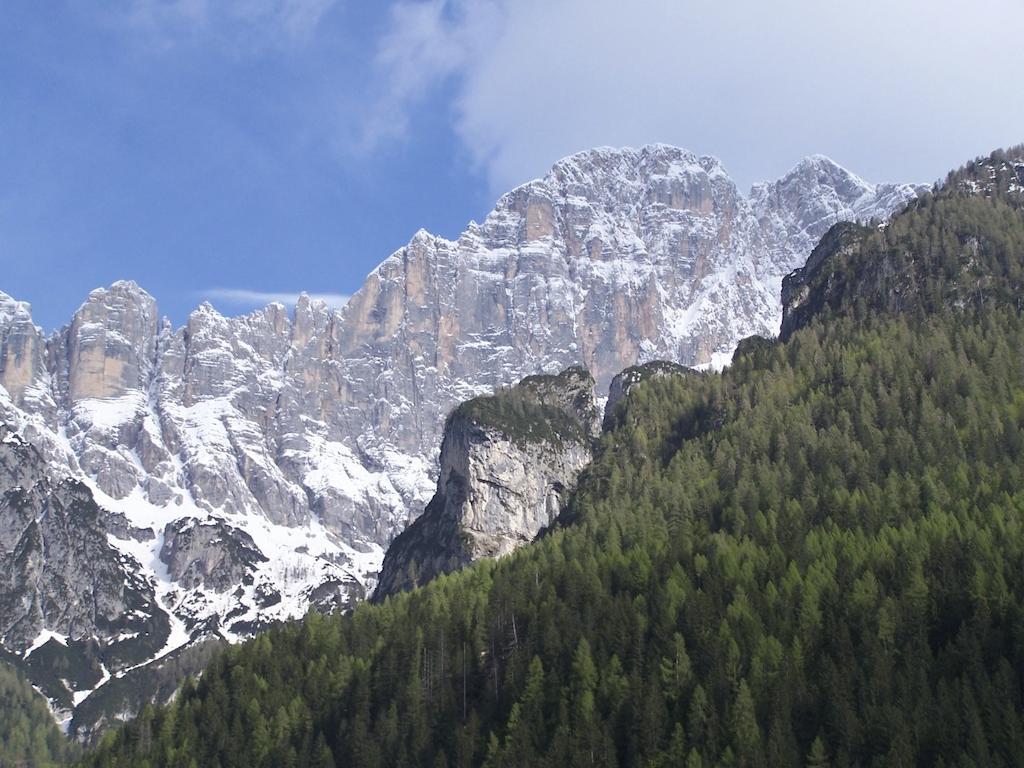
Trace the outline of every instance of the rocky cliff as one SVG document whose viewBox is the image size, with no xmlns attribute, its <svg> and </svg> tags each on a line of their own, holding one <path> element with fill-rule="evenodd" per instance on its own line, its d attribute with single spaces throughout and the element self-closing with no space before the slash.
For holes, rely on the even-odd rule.
<svg viewBox="0 0 1024 768">
<path fill-rule="evenodd" d="M 171 646 L 213 634 L 232 641 L 274 621 L 301 614 L 311 604 L 346 606 L 373 586 L 386 546 L 422 511 L 438 484 L 437 454 L 447 413 L 462 401 L 505 387 L 530 374 L 549 374 L 580 363 L 592 371 L 601 393 L 621 369 L 662 357 L 688 366 L 724 364 L 738 338 L 777 331 L 781 277 L 802 263 L 820 235 L 837 220 L 883 218 L 917 194 L 911 185 L 872 185 L 820 156 L 803 161 L 781 179 L 741 194 L 718 161 L 661 144 L 633 150 L 594 149 L 562 160 L 545 176 L 504 195 L 490 214 L 452 241 L 421 232 L 377 267 L 341 312 L 303 297 L 292 310 L 276 303 L 244 317 L 226 318 L 206 303 L 179 329 L 161 318 L 155 299 L 135 284 L 123 281 L 91 293 L 66 326 L 49 336 L 32 323 L 29 306 L 0 293 L 0 420 L 37 452 L 51 477 L 78 481 L 99 506 L 108 544 L 154 596 L 142 612 L 168 623 Z M 43 612 L 41 622 L 4 640 L 9 651 L 24 655 L 58 626 Z M 75 625 L 74 633 L 95 638 L 101 653 L 110 640 L 97 621 Z M 9 587 L 31 603 L 46 592 L 27 576 Z"/>
<path fill-rule="evenodd" d="M 574 488 L 579 474 L 591 461 L 593 444 L 600 430 L 594 395 L 594 380 L 584 368 L 570 368 L 555 376 L 532 376 L 511 388 L 466 402 L 455 409 L 446 422 L 440 455 L 440 474 L 436 492 L 422 515 L 394 540 L 385 557 L 375 599 L 416 586 L 479 559 L 505 555 L 533 539 L 557 518 L 564 496 Z"/>
<path fill-rule="evenodd" d="M 169 621 L 139 563 L 110 544 L 105 515 L 83 482 L 53 473 L 42 453 L 6 425 L 0 423 L 0 571 L 5 575 L 0 596 L 0 638 L 5 649 L 20 650 L 33 680 L 59 710 L 68 711 L 102 681 L 161 652 L 170 638 Z M 105 649 L 101 659 L 93 650 L 100 644 Z"/>
</svg>

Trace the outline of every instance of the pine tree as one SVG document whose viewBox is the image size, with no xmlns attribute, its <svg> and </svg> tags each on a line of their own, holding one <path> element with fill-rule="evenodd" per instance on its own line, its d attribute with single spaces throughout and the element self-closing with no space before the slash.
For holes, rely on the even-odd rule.
<svg viewBox="0 0 1024 768">
<path fill-rule="evenodd" d="M 806 762 L 807 768 L 830 768 L 831 764 L 825 744 L 820 735 L 813 740 Z"/>
</svg>

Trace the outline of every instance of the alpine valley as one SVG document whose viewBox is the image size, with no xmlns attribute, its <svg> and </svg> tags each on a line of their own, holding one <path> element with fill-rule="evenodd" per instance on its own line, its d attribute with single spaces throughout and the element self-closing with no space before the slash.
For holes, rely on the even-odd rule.
<svg viewBox="0 0 1024 768">
<path fill-rule="evenodd" d="M 244 317 L 225 317 L 205 303 L 178 329 L 162 319 L 155 299 L 133 282 L 93 290 L 65 327 L 49 335 L 33 323 L 29 305 L 0 293 L 0 598 L 0 639 L 5 657 L 44 694 L 66 728 L 81 738 L 174 692 L 183 675 L 200 670 L 221 643 L 241 640 L 309 610 L 345 611 L 375 590 L 387 547 L 427 508 L 427 515 L 398 539 L 379 596 L 405 588 L 484 556 L 508 553 L 554 522 L 593 453 L 603 403 L 616 374 L 639 365 L 612 385 L 615 406 L 643 379 L 676 376 L 678 366 L 716 370 L 728 362 L 741 338 L 778 334 L 784 277 L 804 264 L 823 235 L 840 222 L 882 223 L 928 189 L 913 185 L 869 184 L 821 155 L 803 160 L 782 178 L 741 193 L 718 161 L 662 144 L 634 149 L 595 149 L 560 160 L 545 177 L 506 193 L 482 223 L 471 223 L 454 242 L 421 231 L 378 266 L 341 311 L 303 297 L 293 309 L 276 303 Z M 531 452 L 516 436 L 523 425 L 552 430 L 559 453 Z M 510 404 L 519 420 L 495 430 L 480 416 Z M 832 302 L 831 294 L 802 285 L 785 289 L 805 301 Z M 806 270 L 817 276 L 821 258 Z"/>
</svg>

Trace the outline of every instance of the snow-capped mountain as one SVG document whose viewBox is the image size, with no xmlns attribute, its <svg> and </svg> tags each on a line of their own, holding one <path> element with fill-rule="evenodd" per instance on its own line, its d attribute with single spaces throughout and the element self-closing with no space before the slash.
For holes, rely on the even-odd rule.
<svg viewBox="0 0 1024 768">
<path fill-rule="evenodd" d="M 210 633 L 237 639 L 272 621 L 300 614 L 311 604 L 344 606 L 371 587 L 387 545 L 423 508 L 435 487 L 437 454 L 445 415 L 457 402 L 526 376 L 583 364 L 593 373 L 601 393 L 619 370 L 657 358 L 710 367 L 725 363 L 739 338 L 778 331 L 781 277 L 802 264 L 820 237 L 837 220 L 886 218 L 917 193 L 912 185 L 871 185 L 822 156 L 808 158 L 779 180 L 741 194 L 717 160 L 659 144 L 636 149 L 595 149 L 563 159 L 544 177 L 507 193 L 481 224 L 473 223 L 453 242 L 422 231 L 375 269 L 344 309 L 337 311 L 303 297 L 292 312 L 277 303 L 244 317 L 228 318 L 204 304 L 177 330 L 161 319 L 155 299 L 135 284 L 123 281 L 91 293 L 66 327 L 48 337 L 32 322 L 28 305 L 0 293 L 0 416 L 8 442 L 31 447 L 45 471 L 28 478 L 0 462 L 0 513 L 14 522 L 2 542 L 12 563 L 40 533 L 30 525 L 50 513 L 13 493 L 69 478 L 81 483 L 102 510 L 111 565 L 130 573 L 140 621 L 149 610 L 147 653 L 154 657 Z M 65 685 L 72 704 L 141 661 L 107 654 L 129 630 L 92 610 L 65 611 L 46 581 L 25 576 L 14 599 L 0 599 L 0 643 L 23 660 L 92 634 L 92 672 Z"/>
</svg>

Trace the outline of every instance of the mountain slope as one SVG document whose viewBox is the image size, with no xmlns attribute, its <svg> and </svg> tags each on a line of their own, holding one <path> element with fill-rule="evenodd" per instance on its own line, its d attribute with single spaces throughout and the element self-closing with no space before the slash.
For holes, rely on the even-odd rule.
<svg viewBox="0 0 1024 768">
<path fill-rule="evenodd" d="M 932 314 L 947 306 L 980 310 L 989 304 L 1012 305 L 1020 301 L 1024 279 L 1019 257 L 1024 245 L 1017 222 L 1024 202 L 1024 148 L 1018 147 L 975 161 L 949 176 L 942 190 L 921 195 L 893 224 L 878 230 L 850 223 L 834 227 L 813 251 L 806 265 L 783 280 L 783 338 L 812 319 L 824 320 L 847 312 L 862 320 L 875 313 Z"/>
<path fill-rule="evenodd" d="M 0 418 L 41 454 L 50 474 L 83 483 L 103 510 L 112 555 L 134 563 L 132 576 L 155 596 L 143 612 L 147 621 L 170 626 L 170 640 L 153 635 L 147 641 L 161 651 L 212 636 L 236 641 L 275 621 L 301 615 L 309 606 L 348 607 L 371 589 L 388 543 L 423 509 L 436 485 L 436 458 L 446 414 L 459 402 L 534 374 L 551 373 L 582 362 L 594 373 L 600 392 L 622 367 L 661 356 L 690 365 L 722 362 L 740 336 L 776 330 L 781 276 L 802 263 L 820 234 L 837 219 L 884 217 L 918 193 L 911 185 L 871 185 L 822 157 L 809 158 L 781 179 L 741 195 L 718 161 L 661 144 L 633 150 L 596 149 L 564 159 L 546 176 L 504 195 L 493 212 L 453 242 L 421 232 L 377 268 L 341 313 L 302 297 L 292 313 L 277 304 L 243 317 L 226 318 L 204 304 L 177 330 L 161 318 L 155 299 L 132 282 L 93 291 L 65 327 L 48 337 L 32 323 L 28 305 L 0 294 Z M 39 613 L 5 646 L 20 656 L 58 629 Z M 75 639 L 109 641 L 102 628 L 80 627 Z M 11 586 L 19 595 L 37 590 L 32 581 Z"/>
<path fill-rule="evenodd" d="M 24 766 L 34 768 L 49 768 L 53 766 L 64 765 L 76 757 L 79 751 L 75 745 L 68 742 L 54 723 L 45 700 L 36 692 L 26 680 L 4 664 L 0 664 L 0 766 Z"/>
<path fill-rule="evenodd" d="M 696 376 L 668 371 L 631 386 L 609 420 L 597 460 L 583 476 L 560 530 L 496 563 L 484 561 L 378 606 L 360 605 L 350 617 L 312 617 L 224 653 L 177 703 L 110 737 L 89 765 L 125 765 L 146 755 L 156 765 L 197 764 L 436 765 L 1014 765 L 1024 747 L 1024 691 L 1019 674 L 1024 646 L 1024 417 L 1024 320 L 1004 281 L 1024 259 L 1024 251 L 1008 251 L 1006 269 L 983 274 L 993 289 L 978 307 L 923 303 L 905 310 L 887 304 L 887 285 L 869 272 L 885 264 L 868 260 L 856 274 L 841 249 L 820 255 L 835 279 L 867 288 L 852 299 L 885 310 L 863 315 L 841 302 L 809 316 L 780 343 L 746 343 L 725 373 Z M 1013 240 L 1024 231 L 1020 210 L 985 220 L 973 234 L 986 243 Z M 923 256 L 909 260 L 911 285 L 927 283 L 933 273 Z M 160 734 L 152 750 L 138 747 L 140 732 Z M 914 224 L 907 236 L 928 239 Z"/>
</svg>

